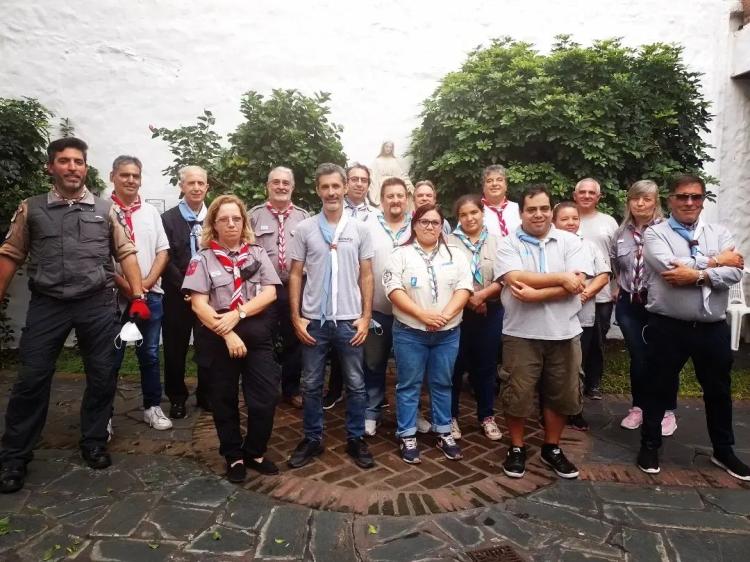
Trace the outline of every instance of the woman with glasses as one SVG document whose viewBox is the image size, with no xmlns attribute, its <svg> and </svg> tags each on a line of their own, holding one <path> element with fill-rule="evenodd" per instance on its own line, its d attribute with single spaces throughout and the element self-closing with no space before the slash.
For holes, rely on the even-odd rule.
<svg viewBox="0 0 750 562">
<path fill-rule="evenodd" d="M 192 308 L 202 325 L 194 332 L 198 348 L 197 362 L 210 370 L 210 396 L 215 424 L 220 443 L 219 452 L 226 460 L 228 481 L 240 483 L 245 480 L 247 467 L 264 474 L 278 473 L 276 465 L 264 456 L 273 425 L 275 407 L 279 397 L 280 369 L 273 356 L 273 312 L 269 307 L 276 298 L 276 285 L 282 284 L 264 249 L 255 243 L 244 204 L 235 195 L 223 195 L 216 198 L 207 210 L 201 242 L 202 249 L 189 263 L 182 289 L 189 292 Z M 238 384 L 240 377 L 247 411 L 247 426 L 244 441 L 241 433 L 238 403 Z"/>
<path fill-rule="evenodd" d="M 431 400 L 433 430 L 438 434 L 437 446 L 449 460 L 462 459 L 461 451 L 451 434 L 451 409 L 452 375 L 460 340 L 460 324 L 464 307 L 474 290 L 469 262 L 457 248 L 450 249 L 442 236 L 443 215 L 435 205 L 425 205 L 417 209 L 411 223 L 411 235 L 406 243 L 394 250 L 385 267 L 382 280 L 386 295 L 392 303 L 395 320 L 393 326 L 393 345 L 397 368 L 396 400 L 397 404 L 397 434 L 401 458 L 410 465 L 421 461 L 416 439 L 417 409 L 422 382 L 426 373 Z"/>
<path fill-rule="evenodd" d="M 610 251 L 611 264 L 617 280 L 618 292 L 615 308 L 615 315 L 630 356 L 630 373 L 632 405 L 627 415 L 620 423 L 624 429 L 638 429 L 642 424 L 642 388 L 647 384 L 646 357 L 647 312 L 645 308 L 649 278 L 652 274 L 643 257 L 643 232 L 648 226 L 662 221 L 663 215 L 659 198 L 659 189 L 656 183 L 650 180 L 641 180 L 634 183 L 628 191 L 624 220 L 615 234 L 613 246 Z M 667 410 L 662 421 L 662 435 L 672 435 L 677 427 L 675 414 L 678 385 L 674 386 L 670 403 L 665 405 Z"/>
<path fill-rule="evenodd" d="M 459 399 L 462 387 L 464 373 L 468 372 L 477 404 L 476 416 L 487 438 L 496 441 L 503 437 L 494 417 L 495 382 L 497 373 L 497 355 L 501 342 L 503 311 L 500 301 L 501 285 L 493 279 L 493 267 L 498 237 L 489 235 L 484 222 L 484 206 L 479 195 L 470 194 L 460 197 L 455 204 L 454 211 L 459 224 L 448 238 L 448 243 L 463 253 L 469 262 L 474 286 L 474 291 L 465 308 L 461 328 L 459 351 L 453 374 L 451 433 L 456 440 L 462 437 L 458 421 L 459 413 Z"/>
</svg>

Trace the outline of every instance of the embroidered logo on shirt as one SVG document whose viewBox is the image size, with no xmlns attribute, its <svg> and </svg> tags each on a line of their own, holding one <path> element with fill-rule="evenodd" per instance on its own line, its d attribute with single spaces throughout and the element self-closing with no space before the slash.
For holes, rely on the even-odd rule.
<svg viewBox="0 0 750 562">
<path fill-rule="evenodd" d="M 190 276 L 194 274 L 197 268 L 199 260 L 195 259 L 194 259 L 189 262 L 188 267 L 186 271 L 186 276 Z"/>
</svg>

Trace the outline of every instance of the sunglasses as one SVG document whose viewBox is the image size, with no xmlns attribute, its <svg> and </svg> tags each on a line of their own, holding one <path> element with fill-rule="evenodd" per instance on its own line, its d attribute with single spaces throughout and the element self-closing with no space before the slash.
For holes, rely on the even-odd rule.
<svg viewBox="0 0 750 562">
<path fill-rule="evenodd" d="M 690 201 L 701 202 L 705 198 L 705 194 L 687 194 L 682 193 L 678 194 L 672 194 L 669 196 L 681 203 L 686 203 Z"/>
</svg>

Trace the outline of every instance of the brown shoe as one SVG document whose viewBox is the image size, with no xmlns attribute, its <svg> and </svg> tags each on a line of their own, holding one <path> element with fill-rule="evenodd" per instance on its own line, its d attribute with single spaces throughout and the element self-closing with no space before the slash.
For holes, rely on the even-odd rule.
<svg viewBox="0 0 750 562">
<path fill-rule="evenodd" d="M 297 394 L 292 396 L 284 396 L 284 401 L 289 404 L 293 407 L 297 409 L 303 409 L 303 400 L 301 395 Z"/>
</svg>

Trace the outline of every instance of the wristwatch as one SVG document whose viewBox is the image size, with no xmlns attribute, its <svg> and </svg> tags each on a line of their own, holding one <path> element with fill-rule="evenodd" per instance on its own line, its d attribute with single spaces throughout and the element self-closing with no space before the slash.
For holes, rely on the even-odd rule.
<svg viewBox="0 0 750 562">
<path fill-rule="evenodd" d="M 696 285 L 700 287 L 704 286 L 705 282 L 705 274 L 704 270 L 700 270 L 698 273 L 698 277 L 695 283 Z"/>
<path fill-rule="evenodd" d="M 237 310 L 238 310 L 240 320 L 245 319 L 247 316 L 246 312 L 240 308 L 238 306 Z"/>
</svg>

